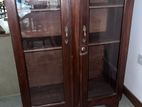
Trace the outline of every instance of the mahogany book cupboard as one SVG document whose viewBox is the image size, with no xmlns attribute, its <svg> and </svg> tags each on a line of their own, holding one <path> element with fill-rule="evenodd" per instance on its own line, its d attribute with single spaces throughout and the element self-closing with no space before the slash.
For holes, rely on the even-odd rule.
<svg viewBox="0 0 142 107">
<path fill-rule="evenodd" d="M 90 107 L 100 105 L 104 105 L 108 107 L 118 107 L 119 101 L 121 99 L 123 88 L 124 74 L 127 56 L 128 47 L 133 6 L 134 0 L 6 0 L 6 5 L 7 7 L 9 24 L 11 32 L 15 57 L 23 105 L 23 107 Z"/>
</svg>

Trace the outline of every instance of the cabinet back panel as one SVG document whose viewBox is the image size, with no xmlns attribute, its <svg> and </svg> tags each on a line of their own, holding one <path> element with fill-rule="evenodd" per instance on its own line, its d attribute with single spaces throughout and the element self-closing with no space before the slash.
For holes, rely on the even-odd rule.
<svg viewBox="0 0 142 107">
<path fill-rule="evenodd" d="M 60 15 L 60 11 L 50 11 L 52 12 L 48 11 L 50 12 L 33 12 L 29 13 L 22 18 L 21 20 L 21 24 L 22 36 L 27 38 L 32 37 L 41 37 L 54 36 L 61 35 L 61 28 Z"/>
<path fill-rule="evenodd" d="M 115 93 L 116 85 L 116 78 L 118 62 L 119 44 L 120 43 L 111 43 L 113 44 L 101 45 L 97 46 L 93 46 L 89 47 L 89 71 L 88 86 L 89 84 L 88 91 L 88 96 L 89 98 L 94 97 L 109 95 L 111 95 Z"/>
<path fill-rule="evenodd" d="M 63 73 L 62 56 L 62 51 L 60 50 L 53 50 L 55 51 L 40 52 L 30 53 L 26 53 L 25 56 L 27 68 L 29 78 L 30 86 L 31 87 L 47 85 L 62 83 L 63 81 Z"/>
</svg>

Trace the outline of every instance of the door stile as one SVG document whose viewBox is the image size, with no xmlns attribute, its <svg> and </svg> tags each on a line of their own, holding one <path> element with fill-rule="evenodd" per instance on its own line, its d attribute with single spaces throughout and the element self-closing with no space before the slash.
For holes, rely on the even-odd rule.
<svg viewBox="0 0 142 107">
<path fill-rule="evenodd" d="M 89 70 L 88 65 L 88 60 L 89 56 L 87 55 L 89 55 L 88 48 L 88 39 L 89 23 L 89 10 L 88 5 L 89 7 L 89 1 L 87 0 L 82 0 L 80 4 L 81 4 L 80 9 L 81 7 L 80 14 L 81 18 L 80 19 L 80 40 L 79 38 L 80 46 L 79 44 L 80 48 L 80 54 L 79 52 L 80 56 L 80 107 L 87 107 L 88 103 L 87 105 L 88 97 L 88 90 L 87 92 L 88 88 L 88 68 Z"/>
<path fill-rule="evenodd" d="M 71 0 L 71 6 L 72 22 L 72 51 L 73 49 L 72 53 L 73 57 L 72 63 L 73 69 L 73 90 L 74 88 L 73 93 L 73 107 L 80 107 L 80 76 L 79 61 L 79 50 L 80 52 L 79 47 L 79 39 L 80 31 L 79 33 L 80 29 L 79 31 L 80 17 L 80 4 L 81 0 Z"/>
<path fill-rule="evenodd" d="M 14 53 L 16 64 L 17 71 L 19 83 L 21 95 L 22 97 L 23 107 L 31 107 L 30 93 L 29 88 L 29 84 L 27 75 L 26 71 L 24 55 L 22 45 L 22 41 L 20 29 L 20 26 L 18 22 L 19 18 L 18 17 L 16 8 L 16 4 L 15 0 L 6 0 L 6 6 L 8 14 L 9 15 L 7 16 L 11 18 L 8 18 L 8 22 L 10 27 L 10 31 L 12 36 L 12 40 Z"/>
<path fill-rule="evenodd" d="M 66 102 L 65 106 L 69 107 L 73 107 L 73 87 L 72 89 L 73 85 L 72 76 L 73 75 L 72 72 L 72 31 L 71 16 L 71 9 L 70 0 L 61 0 L 61 11 L 62 27 L 62 32 L 63 36 L 62 40 L 63 54 L 63 61 L 64 69 L 63 67 L 64 71 L 64 80 L 65 102 Z"/>
<path fill-rule="evenodd" d="M 120 99 L 122 97 L 123 87 L 124 79 L 126 64 L 128 51 L 129 43 L 130 35 L 131 25 L 132 15 L 134 3 L 135 0 L 125 0 L 125 3 L 123 13 L 123 20 L 122 24 L 121 39 L 120 49 L 119 56 L 118 67 L 117 82 L 117 86 L 116 91 Z"/>
</svg>

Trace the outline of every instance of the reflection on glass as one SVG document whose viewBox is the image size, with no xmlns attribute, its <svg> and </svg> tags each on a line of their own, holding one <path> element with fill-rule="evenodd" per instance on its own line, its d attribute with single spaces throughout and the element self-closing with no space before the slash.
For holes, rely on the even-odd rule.
<svg viewBox="0 0 142 107">
<path fill-rule="evenodd" d="M 27 38 L 23 39 L 23 46 L 24 50 L 38 49 L 45 48 L 60 47 L 61 45 L 62 40 L 61 42 L 61 36 L 52 36 L 54 37 L 50 37 L 38 38 L 31 38 L 33 39 Z"/>
<path fill-rule="evenodd" d="M 90 9 L 90 28 L 89 33 L 90 31 L 89 36 L 89 43 L 97 43 L 109 41 L 116 41 L 120 39 L 121 26 L 122 14 L 122 9 L 124 8 L 103 8 L 101 9 Z"/>
<path fill-rule="evenodd" d="M 110 44 L 106 45 L 103 45 L 90 47 L 89 50 L 89 78 L 88 83 L 89 81 L 89 88 L 88 95 L 89 99 L 91 97 L 110 95 L 113 95 L 115 92 L 116 85 L 115 80 L 116 82 L 117 65 L 119 49 L 119 44 Z"/>
<path fill-rule="evenodd" d="M 90 0 L 90 6 L 104 5 L 112 5 L 115 4 L 113 5 L 118 4 L 123 4 L 124 0 Z"/>
<path fill-rule="evenodd" d="M 18 10 L 23 9 L 38 9 L 53 8 L 58 8 L 60 5 L 60 0 L 16 0 L 16 2 Z"/>
<path fill-rule="evenodd" d="M 60 4 L 60 0 L 17 0 L 16 5 L 17 3 L 17 7 L 19 18 L 21 28 L 21 32 L 23 39 L 23 46 L 25 50 L 32 49 L 56 47 L 61 47 L 61 19 Z"/>
<path fill-rule="evenodd" d="M 90 10 L 90 14 L 89 34 L 89 70 L 88 89 L 88 98 L 96 97 L 100 97 L 104 96 L 111 95 L 115 94 L 116 84 L 117 66 L 118 62 L 119 46 L 120 41 L 121 29 L 124 0 L 90 0 L 90 4 L 89 8 Z"/>
<path fill-rule="evenodd" d="M 64 91 L 63 74 L 62 56 L 62 50 L 52 50 L 54 51 L 49 51 L 43 52 L 45 51 L 29 53 L 25 53 L 25 57 L 27 70 L 29 79 L 29 85 L 30 89 L 31 99 L 32 106 L 37 106 L 42 105 L 55 103 L 59 103 L 64 101 Z"/>
<path fill-rule="evenodd" d="M 57 47 L 61 47 L 62 42 L 61 29 L 61 19 L 60 4 L 60 0 L 16 0 L 18 14 L 22 37 L 22 40 L 25 56 L 26 65 L 29 83 L 31 102 L 32 106 L 44 106 L 50 104 L 59 103 L 64 102 L 64 88 L 63 75 L 62 48 L 55 50 L 52 48 Z M 49 50 L 43 48 L 50 48 Z M 39 51 L 34 51 L 34 50 L 38 50 Z"/>
<path fill-rule="evenodd" d="M 55 36 L 61 35 L 61 30 L 60 15 L 60 11 L 50 11 L 46 12 L 32 12 L 29 14 L 28 14 L 22 18 L 20 23 L 22 32 L 22 36 L 26 38 L 33 37 L 40 37 Z"/>
</svg>

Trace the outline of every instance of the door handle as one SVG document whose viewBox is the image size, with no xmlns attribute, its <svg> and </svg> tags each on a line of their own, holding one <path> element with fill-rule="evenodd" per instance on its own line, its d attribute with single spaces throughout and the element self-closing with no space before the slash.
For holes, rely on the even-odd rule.
<svg viewBox="0 0 142 107">
<path fill-rule="evenodd" d="M 86 39 L 87 33 L 87 29 L 85 25 L 83 25 L 83 35 Z"/>
<path fill-rule="evenodd" d="M 65 44 L 67 45 L 69 42 L 69 30 L 67 26 L 65 28 Z"/>
<path fill-rule="evenodd" d="M 82 56 L 88 54 L 88 50 L 87 46 L 82 46 L 80 50 L 80 56 Z"/>
<path fill-rule="evenodd" d="M 87 29 L 85 25 L 83 25 L 83 34 L 82 41 L 85 45 L 87 42 Z"/>
</svg>

